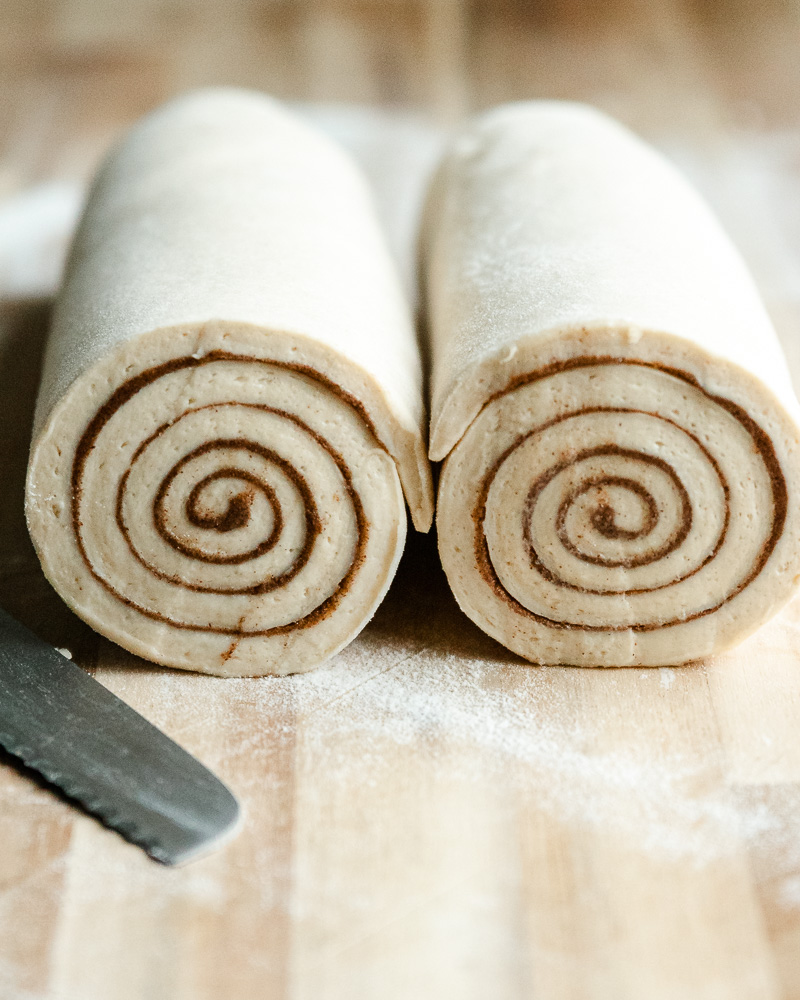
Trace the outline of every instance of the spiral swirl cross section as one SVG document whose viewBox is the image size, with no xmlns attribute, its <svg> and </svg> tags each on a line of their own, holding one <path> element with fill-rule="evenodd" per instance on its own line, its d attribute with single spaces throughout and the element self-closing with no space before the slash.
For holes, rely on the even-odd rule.
<svg viewBox="0 0 800 1000">
<path fill-rule="evenodd" d="M 59 564 L 48 567 L 63 594 L 99 630 L 129 648 L 159 662 L 217 673 L 245 674 L 294 672 L 315 665 L 350 640 L 370 617 L 392 577 L 404 538 L 405 510 L 396 469 L 362 410 L 331 382 L 290 365 L 214 351 L 200 357 L 178 357 L 150 366 L 118 384 L 81 424 L 77 415 L 94 393 L 85 386 L 67 394 L 61 415 L 32 467 L 33 490 L 52 499 L 34 510 L 34 538 L 44 539 L 43 553 L 59 552 Z M 60 466 L 72 455 L 68 477 Z"/>
<path fill-rule="evenodd" d="M 740 405 L 705 391 L 691 375 L 659 365 L 608 358 L 584 358 L 526 378 L 488 402 L 444 465 L 437 518 L 443 564 L 460 605 L 481 627 L 534 662 L 603 665 L 675 663 L 693 659 L 718 646 L 721 637 L 754 628 L 771 605 L 764 570 L 783 536 L 788 490 L 771 439 Z"/>
</svg>

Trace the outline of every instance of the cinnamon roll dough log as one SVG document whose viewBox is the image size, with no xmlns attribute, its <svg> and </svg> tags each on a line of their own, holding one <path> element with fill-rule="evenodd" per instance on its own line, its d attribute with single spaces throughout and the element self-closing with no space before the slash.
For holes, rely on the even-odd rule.
<svg viewBox="0 0 800 1000">
<path fill-rule="evenodd" d="M 800 573 L 800 479 L 796 401 L 775 333 L 740 257 L 700 199 L 661 157 L 603 114 L 577 104 L 535 103 L 502 107 L 477 120 L 458 137 L 435 179 L 426 212 L 422 249 L 433 351 L 431 458 L 445 460 L 438 493 L 437 520 L 441 557 L 453 591 L 465 612 L 488 633 L 532 662 L 595 665 L 680 663 L 724 649 L 753 631 L 789 599 Z"/>
<path fill-rule="evenodd" d="M 311 668 L 348 643 L 370 618 L 392 579 L 405 537 L 404 492 L 417 528 L 428 529 L 432 515 L 432 491 L 423 442 L 420 364 L 414 330 L 362 177 L 344 152 L 266 97 L 230 90 L 196 93 L 166 106 L 136 126 L 105 164 L 96 180 L 71 253 L 46 353 L 27 482 L 27 523 L 46 574 L 66 602 L 94 628 L 137 654 L 166 665 L 219 674 L 287 673 Z"/>
</svg>

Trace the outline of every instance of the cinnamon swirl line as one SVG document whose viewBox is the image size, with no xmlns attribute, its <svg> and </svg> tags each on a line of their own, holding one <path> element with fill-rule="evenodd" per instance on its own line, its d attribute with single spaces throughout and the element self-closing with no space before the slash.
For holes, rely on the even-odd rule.
<svg viewBox="0 0 800 1000">
<path fill-rule="evenodd" d="M 116 588 L 97 571 L 86 552 L 81 533 L 80 505 L 83 495 L 82 474 L 97 439 L 108 422 L 141 391 L 165 375 L 214 363 L 255 364 L 299 374 L 342 401 L 373 434 L 374 428 L 361 405 L 338 386 L 303 365 L 277 362 L 215 350 L 200 358 L 190 357 L 178 358 L 149 369 L 123 383 L 101 407 L 79 440 L 72 467 L 71 512 L 75 539 L 82 559 L 90 575 L 119 601 L 142 615 L 175 628 L 231 636 L 278 636 L 317 625 L 334 612 L 362 566 L 369 537 L 369 525 L 351 474 L 342 456 L 320 435 L 293 413 L 263 404 L 221 401 L 189 409 L 161 425 L 138 445 L 119 481 L 116 493 L 115 515 L 117 527 L 133 557 L 152 575 L 183 589 L 199 593 L 262 595 L 286 585 L 304 568 L 323 527 L 312 492 L 303 476 L 282 456 L 257 442 L 239 438 L 209 440 L 184 455 L 173 465 L 159 485 L 152 502 L 152 520 L 159 535 L 175 550 L 201 561 L 223 565 L 239 565 L 272 551 L 279 537 L 284 517 L 272 486 L 247 471 L 230 465 L 214 471 L 193 486 L 184 504 L 188 521 L 198 527 L 224 533 L 245 527 L 249 518 L 245 514 L 241 493 L 233 495 L 223 516 L 197 516 L 197 503 L 201 490 L 212 482 L 224 478 L 247 481 L 270 498 L 275 520 L 267 538 L 249 552 L 230 555 L 211 554 L 188 545 L 169 530 L 164 513 L 164 498 L 176 476 L 193 459 L 222 448 L 256 453 L 281 469 L 293 483 L 302 497 L 306 526 L 305 539 L 290 568 L 283 573 L 246 587 L 211 587 L 191 583 L 180 576 L 170 575 L 144 559 L 133 544 L 123 514 L 123 502 L 131 467 L 152 443 L 190 414 L 236 406 L 275 415 L 294 424 L 330 456 L 343 478 L 345 493 L 354 510 L 358 536 L 349 568 L 334 592 L 312 612 L 288 624 L 264 629 L 245 629 L 241 620 L 233 627 L 187 623 L 144 606 Z"/>
<path fill-rule="evenodd" d="M 229 556 L 212 555 L 186 545 L 171 534 L 165 524 L 163 499 L 172 481 L 184 465 L 197 455 L 225 446 L 254 451 L 281 466 L 302 493 L 306 514 L 306 540 L 291 570 L 279 577 L 238 590 L 195 586 L 178 577 L 170 576 L 144 561 L 132 544 L 122 514 L 123 497 L 130 470 L 122 474 L 116 494 L 116 519 L 118 527 L 132 554 L 147 570 L 160 578 L 189 590 L 210 593 L 262 594 L 285 584 L 305 565 L 321 527 L 313 496 L 304 479 L 281 456 L 253 441 L 216 439 L 205 443 L 179 459 L 159 486 L 153 501 L 153 519 L 159 534 L 178 550 L 202 561 L 236 565 L 264 554 L 273 548 L 280 533 L 282 518 L 279 505 L 273 500 L 275 523 L 267 539 L 250 552 Z M 123 384 L 98 411 L 79 441 L 72 467 L 72 524 L 81 557 L 92 576 L 119 600 L 143 614 L 180 628 L 192 628 L 137 604 L 115 590 L 95 569 L 89 560 L 81 539 L 79 510 L 82 493 L 81 475 L 87 458 L 104 426 L 113 415 L 138 392 L 164 374 L 219 361 L 258 363 L 299 372 L 313 378 L 305 366 L 272 363 L 216 351 L 202 358 L 181 358 L 148 370 Z M 292 414 L 261 404 L 214 403 L 185 413 L 229 405 L 245 405 L 254 409 L 277 414 L 300 427 L 331 455 L 346 483 L 347 495 L 355 507 L 358 526 L 358 540 L 351 570 L 339 586 L 337 593 L 344 592 L 361 563 L 369 531 L 360 500 L 352 485 L 352 478 L 343 460 L 322 437 Z M 222 518 L 202 519 L 193 514 L 200 490 L 209 482 L 223 477 L 244 479 L 274 498 L 275 494 L 270 486 L 246 471 L 228 467 L 216 471 L 193 487 L 186 501 L 188 519 L 197 526 L 223 532 L 243 527 L 241 509 L 235 506 L 240 495 L 234 496 Z M 137 447 L 130 460 L 131 466 L 147 447 L 185 414 L 180 415 L 159 428 Z M 333 611 L 339 601 L 332 596 L 326 603 L 324 615 L 295 622 L 281 630 L 307 627 Z M 247 633 L 240 629 L 217 629 L 210 626 L 198 630 L 230 634 L 280 635 L 281 629 Z M 359 411 L 347 393 L 318 377 L 321 384 Z"/>
<path fill-rule="evenodd" d="M 486 511 L 486 498 L 497 471 L 512 452 L 527 438 L 543 430 L 542 425 L 518 437 L 513 445 L 503 453 L 486 474 L 473 515 L 475 526 L 475 555 L 478 568 L 495 593 L 519 614 L 556 628 L 576 628 L 591 631 L 649 631 L 673 626 L 712 613 L 750 584 L 763 569 L 782 533 L 787 514 L 787 488 L 772 442 L 752 418 L 740 407 L 730 401 L 707 394 L 717 404 L 729 410 L 740 421 L 752 438 L 754 447 L 769 471 L 772 488 L 772 529 L 750 574 L 721 603 L 690 615 L 659 623 L 601 626 L 564 622 L 534 614 L 511 596 L 500 583 L 492 563 L 483 527 Z M 530 530 L 530 509 L 538 493 L 556 474 L 587 455 L 608 454 L 624 454 L 668 469 L 681 493 L 683 513 L 679 528 L 662 548 L 639 559 L 631 558 L 612 561 L 602 557 L 579 554 L 579 558 L 605 566 L 630 568 L 662 558 L 685 541 L 692 524 L 692 510 L 688 493 L 665 461 L 654 456 L 605 445 L 564 460 L 542 476 L 531 488 L 523 511 L 523 532 L 530 561 L 539 573 L 552 583 L 584 593 L 626 594 L 631 593 L 648 593 L 670 586 L 695 574 L 713 559 L 724 542 L 730 518 L 729 487 L 713 457 L 693 435 L 689 435 L 704 452 L 718 474 L 725 496 L 723 525 L 717 542 L 702 562 L 684 576 L 655 587 L 598 591 L 559 579 L 544 566 L 538 556 Z M 556 372 L 600 364 L 635 364 L 655 368 L 682 379 L 704 392 L 691 374 L 661 365 L 650 365 L 638 360 L 583 357 L 549 366 L 545 370 L 517 378 L 505 392 L 495 394 L 488 402 Z M 619 484 L 622 477 L 609 476 L 586 484 L 562 502 L 558 515 L 558 531 L 564 545 L 578 554 L 563 531 L 565 509 L 577 493 L 607 482 Z M 658 519 L 655 504 L 639 483 L 627 479 L 626 487 L 647 496 L 650 516 L 647 529 L 639 533 L 631 532 L 630 537 L 646 535 Z M 596 407 L 579 410 L 567 416 L 597 412 L 629 412 Z M 616 528 L 607 532 L 609 537 L 623 537 L 627 533 Z M 561 417 L 544 426 L 552 426 L 566 418 Z"/>
</svg>

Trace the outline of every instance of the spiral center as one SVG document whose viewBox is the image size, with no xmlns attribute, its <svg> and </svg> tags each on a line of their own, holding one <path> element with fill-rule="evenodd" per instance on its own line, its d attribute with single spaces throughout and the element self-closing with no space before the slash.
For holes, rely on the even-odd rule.
<svg viewBox="0 0 800 1000">
<path fill-rule="evenodd" d="M 563 496 L 558 506 L 555 522 L 555 533 L 564 549 L 582 561 L 611 568 L 632 568 L 649 564 L 663 558 L 682 544 L 692 526 L 692 510 L 687 491 L 671 467 L 658 457 L 612 444 L 605 444 L 576 453 L 551 467 L 531 487 L 523 513 L 523 533 L 532 566 L 542 567 L 530 528 L 535 508 L 544 492 L 556 488 L 565 474 L 579 480 Z M 659 506 L 649 487 L 631 476 L 605 473 L 596 470 L 581 482 L 579 470 L 585 466 L 588 472 L 596 459 L 633 464 L 645 479 L 653 479 L 654 474 L 668 480 L 673 506 L 677 500 L 673 531 L 648 550 L 595 551 L 591 536 L 591 530 L 607 542 L 624 544 L 638 542 L 653 534 L 660 521 Z"/>
<path fill-rule="evenodd" d="M 185 510 L 187 519 L 194 527 L 225 533 L 246 527 L 250 521 L 252 506 L 257 490 L 266 493 L 274 517 L 280 519 L 281 514 L 272 489 L 251 473 L 233 468 L 223 468 L 206 476 L 193 487 L 186 501 Z"/>
<path fill-rule="evenodd" d="M 565 528 L 567 515 L 571 505 L 584 497 L 593 502 L 589 520 L 593 528 L 606 539 L 632 541 L 648 536 L 657 525 L 659 518 L 658 506 L 653 496 L 642 484 L 631 478 L 619 476 L 603 476 L 589 481 L 567 496 L 560 506 L 558 517 L 558 529 L 561 533 Z"/>
<path fill-rule="evenodd" d="M 187 526 L 220 534 L 226 534 L 245 529 L 258 530 L 259 540 L 252 538 L 243 551 L 212 551 L 196 538 L 190 537 L 169 516 L 169 499 L 174 488 L 180 494 L 179 478 L 192 473 L 193 464 L 208 455 L 229 453 L 235 457 L 241 456 L 243 465 L 248 457 L 257 456 L 280 471 L 290 482 L 301 500 L 306 522 L 305 540 L 297 558 L 297 566 L 305 563 L 319 530 L 315 504 L 305 481 L 282 457 L 255 442 L 242 439 L 220 439 L 204 444 L 190 452 L 177 462 L 161 482 L 153 503 L 154 522 L 159 535 L 175 550 L 198 561 L 219 564 L 243 564 L 266 554 L 274 548 L 284 527 L 285 520 L 276 490 L 263 475 L 235 465 L 226 465 L 202 476 L 190 489 L 182 506 Z M 253 522 L 257 498 L 259 514 Z"/>
</svg>

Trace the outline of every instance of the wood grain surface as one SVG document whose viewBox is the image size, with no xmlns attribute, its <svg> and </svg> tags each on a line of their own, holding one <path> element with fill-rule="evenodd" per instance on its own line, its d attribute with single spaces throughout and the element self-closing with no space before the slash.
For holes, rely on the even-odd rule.
<svg viewBox="0 0 800 1000">
<path fill-rule="evenodd" d="M 303 678 L 226 680 L 155 669 L 99 637 L 69 613 L 43 579 L 25 529 L 21 500 L 33 402 L 50 305 L 45 289 L 9 280 L 16 263 L 0 255 L 0 415 L 0 602 L 219 773 L 242 799 L 246 820 L 240 836 L 221 851 L 182 869 L 166 869 L 54 796 L 7 757 L 0 757 L 0 999 L 5 1000 L 648 1000 L 792 1000 L 800 997 L 800 600 L 733 653 L 680 669 L 599 671 L 526 666 L 476 629 L 458 610 L 438 566 L 433 537 L 412 537 L 391 594 L 363 635 L 328 666 Z M 83 182 L 118 131 L 156 102 L 191 85 L 222 82 L 259 87 L 286 98 L 412 109 L 438 128 L 497 100 L 542 96 L 590 100 L 624 119 L 667 151 L 709 197 L 755 271 L 800 384 L 800 10 L 795 0 L 162 0 L 3 1 L 0 20 L 0 237 L 7 204 L 44 184 Z"/>
</svg>

